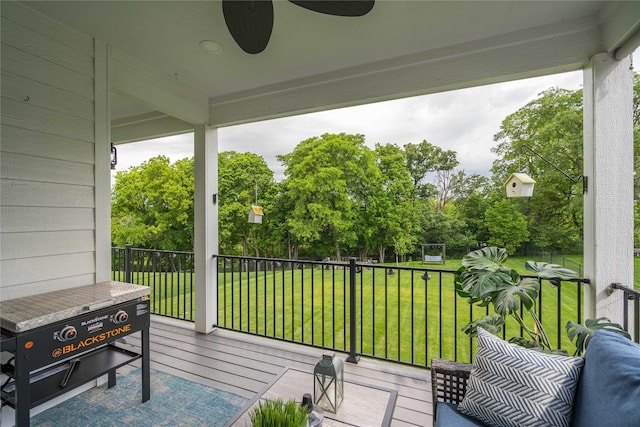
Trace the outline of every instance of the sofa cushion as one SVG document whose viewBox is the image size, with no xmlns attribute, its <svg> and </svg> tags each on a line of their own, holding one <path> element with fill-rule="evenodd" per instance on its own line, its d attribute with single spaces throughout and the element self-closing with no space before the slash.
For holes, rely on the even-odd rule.
<svg viewBox="0 0 640 427">
<path fill-rule="evenodd" d="M 471 372 L 465 396 L 457 409 L 462 413 L 492 426 L 570 426 L 574 396 L 581 370 L 584 363 L 583 358 L 548 354 L 524 348 L 504 341 L 481 329 L 478 329 L 478 351 Z"/>
<path fill-rule="evenodd" d="M 597 331 L 590 342 L 585 353 L 585 365 L 580 379 L 576 396 L 573 425 L 583 427 L 599 426 L 616 427 L 636 427 L 640 425 L 640 346 L 620 335 L 609 331 Z"/>
<path fill-rule="evenodd" d="M 437 413 L 435 427 L 482 427 L 485 425 L 477 421 L 464 415 L 457 411 L 457 405 L 449 402 L 438 402 L 437 407 Z"/>
</svg>

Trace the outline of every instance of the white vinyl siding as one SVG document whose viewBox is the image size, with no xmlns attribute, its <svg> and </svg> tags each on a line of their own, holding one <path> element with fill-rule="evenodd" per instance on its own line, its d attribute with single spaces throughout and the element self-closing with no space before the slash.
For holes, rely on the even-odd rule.
<svg viewBox="0 0 640 427">
<path fill-rule="evenodd" d="M 95 279 L 95 202 L 94 69 L 93 40 L 16 2 L 1 2 L 1 75 L 0 218 L 0 298 L 4 300 L 93 283 Z"/>
</svg>

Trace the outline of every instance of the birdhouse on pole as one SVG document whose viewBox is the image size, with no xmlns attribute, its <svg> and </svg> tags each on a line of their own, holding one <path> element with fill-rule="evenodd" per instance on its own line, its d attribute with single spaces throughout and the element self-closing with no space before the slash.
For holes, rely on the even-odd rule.
<svg viewBox="0 0 640 427">
<path fill-rule="evenodd" d="M 253 205 L 252 205 L 248 213 L 248 222 L 251 223 L 262 224 L 263 210 L 261 206 Z"/>
<path fill-rule="evenodd" d="M 520 197 L 532 197 L 533 193 L 534 186 L 536 182 L 528 175 L 524 173 L 513 173 L 505 183 L 506 191 L 507 198 Z"/>
</svg>

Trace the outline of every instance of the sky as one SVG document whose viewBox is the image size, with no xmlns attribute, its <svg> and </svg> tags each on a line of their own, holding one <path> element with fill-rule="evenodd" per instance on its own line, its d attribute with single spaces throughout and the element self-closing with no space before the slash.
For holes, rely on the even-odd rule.
<svg viewBox="0 0 640 427">
<path fill-rule="evenodd" d="M 538 97 L 541 92 L 553 87 L 576 90 L 582 87 L 582 71 L 567 73 L 427 95 L 265 121 L 218 129 L 219 151 L 252 152 L 262 156 L 273 171 L 275 179 L 279 181 L 284 178 L 284 169 L 275 156 L 292 152 L 298 143 L 308 138 L 328 133 L 341 133 L 364 134 L 367 145 L 372 148 L 377 144 L 395 143 L 400 146 L 410 143 L 419 143 L 425 140 L 446 150 L 456 150 L 460 168 L 469 174 L 476 173 L 487 176 L 495 158 L 490 149 L 495 145 L 493 137 L 499 130 L 501 122 L 508 116 Z M 129 144 L 118 145 L 118 163 L 115 172 L 126 170 L 160 154 L 167 156 L 172 163 L 182 158 L 193 156 L 193 134 L 185 134 Z"/>
</svg>

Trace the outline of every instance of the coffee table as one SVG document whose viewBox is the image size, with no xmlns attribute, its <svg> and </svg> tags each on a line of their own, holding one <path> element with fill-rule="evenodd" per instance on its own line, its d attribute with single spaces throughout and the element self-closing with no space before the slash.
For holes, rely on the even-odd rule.
<svg viewBox="0 0 640 427">
<path fill-rule="evenodd" d="M 398 391 L 352 381 L 344 380 L 344 399 L 336 414 L 325 411 L 324 416 L 323 427 L 343 426 L 384 427 L 390 426 Z M 309 393 L 313 396 L 313 373 L 293 368 L 286 368 L 236 415 L 224 427 L 250 427 L 250 414 L 253 407 L 257 405 L 259 401 L 267 399 L 281 398 L 285 401 L 291 399 L 301 402 L 304 393 Z"/>
</svg>

